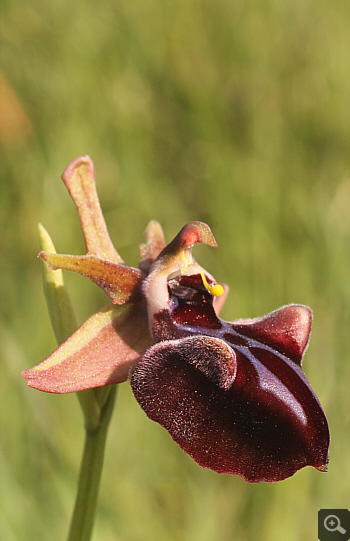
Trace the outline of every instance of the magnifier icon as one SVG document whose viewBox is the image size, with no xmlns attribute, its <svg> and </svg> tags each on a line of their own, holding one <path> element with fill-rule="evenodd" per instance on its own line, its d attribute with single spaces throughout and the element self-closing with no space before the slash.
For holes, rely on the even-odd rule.
<svg viewBox="0 0 350 541">
<path fill-rule="evenodd" d="M 331 532 L 338 531 L 342 534 L 346 534 L 346 530 L 342 527 L 341 528 L 340 519 L 335 515 L 328 515 L 324 520 L 324 526 L 327 530 Z"/>
</svg>

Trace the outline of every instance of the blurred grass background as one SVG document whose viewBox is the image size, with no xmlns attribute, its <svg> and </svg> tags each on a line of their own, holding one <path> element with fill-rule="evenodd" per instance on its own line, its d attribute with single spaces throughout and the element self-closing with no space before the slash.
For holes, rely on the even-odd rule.
<svg viewBox="0 0 350 541">
<path fill-rule="evenodd" d="M 317 509 L 349 506 L 349 308 L 350 286 L 349 241 L 349 6 L 345 0 L 227 0 L 121 1 L 1 0 L 1 280 L 1 528 L 5 541 L 61 541 L 66 535 L 74 498 L 83 439 L 82 419 L 76 397 L 48 395 L 27 388 L 19 372 L 39 362 L 56 347 L 42 291 L 37 224 L 40 220 L 52 235 L 58 252 L 84 253 L 84 246 L 75 209 L 59 177 L 64 169 L 76 156 L 88 154 L 94 159 L 101 202 L 114 244 L 129 264 L 137 265 L 138 249 L 146 223 L 153 217 L 161 222 L 169 241 L 188 220 L 202 220 L 210 223 L 220 248 L 196 247 L 195 256 L 220 281 L 228 283 L 232 289 L 222 317 L 229 319 L 259 316 L 291 301 L 311 305 L 315 316 L 311 343 L 303 366 L 328 415 L 332 439 L 329 471 L 326 475 L 308 467 L 282 483 L 250 485 L 238 477 L 222 476 L 200 468 L 174 444 L 165 431 L 147 419 L 133 398 L 128 383 L 121 385 L 109 437 L 94 541 L 309 541 L 317 538 Z M 80 322 L 106 303 L 103 293 L 80 276 L 65 275 Z"/>
</svg>

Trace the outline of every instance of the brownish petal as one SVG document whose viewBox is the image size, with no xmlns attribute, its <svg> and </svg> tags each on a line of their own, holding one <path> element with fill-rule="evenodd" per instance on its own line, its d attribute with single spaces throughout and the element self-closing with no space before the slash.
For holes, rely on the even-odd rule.
<svg viewBox="0 0 350 541">
<path fill-rule="evenodd" d="M 128 302 L 135 302 L 141 299 L 142 272 L 138 269 L 104 260 L 92 255 L 78 256 L 40 252 L 39 255 L 52 269 L 64 269 L 76 272 L 88 278 L 100 287 L 115 304 L 122 304 Z"/>
<path fill-rule="evenodd" d="M 163 231 L 161 225 L 155 220 L 151 220 L 148 225 L 144 233 L 146 239 L 146 243 L 139 246 L 140 250 L 140 254 L 141 260 L 139 264 L 140 269 L 147 274 L 151 266 L 154 261 L 165 247 L 166 246 Z"/>
<path fill-rule="evenodd" d="M 22 373 L 29 386 L 42 391 L 56 393 L 69 393 L 95 387 L 123 382 L 128 378 L 129 370 L 137 360 L 153 343 L 149 333 L 146 305 L 141 303 L 136 305 L 126 305 L 120 306 L 108 305 L 88 319 L 81 327 L 46 359 L 36 366 Z"/>
<path fill-rule="evenodd" d="M 115 263 L 123 263 L 123 261 L 114 247 L 110 239 L 106 224 L 101 210 L 95 184 L 95 172 L 93 162 L 89 156 L 76 158 L 66 169 L 61 176 L 77 208 L 85 242 L 87 252 L 98 255 L 103 259 L 109 260 Z"/>
</svg>

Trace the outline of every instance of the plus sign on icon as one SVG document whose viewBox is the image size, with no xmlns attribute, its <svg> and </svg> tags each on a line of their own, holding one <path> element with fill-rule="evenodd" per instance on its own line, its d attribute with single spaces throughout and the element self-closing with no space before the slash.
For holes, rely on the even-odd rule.
<svg viewBox="0 0 350 541">
<path fill-rule="evenodd" d="M 320 509 L 318 513 L 318 539 L 321 541 L 348 541 L 350 538 L 350 511 L 347 509 Z"/>
</svg>

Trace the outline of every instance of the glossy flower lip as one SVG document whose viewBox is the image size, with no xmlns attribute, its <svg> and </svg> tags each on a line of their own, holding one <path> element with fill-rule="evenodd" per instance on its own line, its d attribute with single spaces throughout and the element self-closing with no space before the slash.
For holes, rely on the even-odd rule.
<svg viewBox="0 0 350 541">
<path fill-rule="evenodd" d="M 312 313 L 308 307 L 301 305 L 287 305 L 261 318 L 231 322 L 222 321 L 215 312 L 212 296 L 203 282 L 199 266 L 188 254 L 190 263 L 183 273 L 181 250 L 186 249 L 186 231 L 193 226 L 189 223 L 155 261 L 142 287 L 147 299 L 152 336 L 156 342 L 133 367 L 131 373 L 131 384 L 135 397 L 148 416 L 168 430 L 174 441 L 198 463 L 219 473 L 238 474 L 250 482 L 283 480 L 309 464 L 322 471 L 327 471 L 329 443 L 329 433 L 326 418 L 318 399 L 301 368 L 303 356 L 308 345 L 311 331 Z M 214 279 L 207 274 L 209 283 Z"/>
<path fill-rule="evenodd" d="M 309 343 L 312 321 L 312 311 L 304 305 L 288 305 L 260 318 L 227 322 L 219 318 L 219 312 L 228 293 L 228 287 L 217 283 L 193 258 L 192 249 L 197 242 L 216 247 L 216 241 L 208 225 L 195 221 L 185 225 L 171 243 L 166 246 L 160 224 L 152 220 L 145 231 L 146 243 L 140 245 L 140 263 L 137 269 L 126 265 L 111 242 L 97 196 L 93 164 L 88 156 L 73 161 L 62 176 L 77 208 L 86 245 L 86 255 L 78 256 L 41 252 L 40 257 L 53 269 L 60 268 L 77 272 L 87 277 L 103 289 L 112 302 L 91 317 L 65 342 L 45 360 L 23 374 L 29 385 L 45 392 L 66 393 L 130 380 L 134 396 L 148 417 L 162 425 L 178 445 L 200 465 L 220 473 L 236 474 L 251 482 L 283 480 L 308 464 L 321 471 L 327 471 L 329 447 L 329 432 L 326 418 L 319 401 L 301 367 L 304 354 Z"/>
<path fill-rule="evenodd" d="M 165 427 L 176 442 L 202 466 L 221 473 L 237 474 L 252 482 L 284 480 L 304 466 L 311 465 L 323 472 L 327 470 L 329 441 L 328 425 L 320 403 L 301 369 L 301 361 L 309 340 L 312 316 L 310 309 L 300 305 L 288 305 L 260 319 L 230 323 L 220 320 L 215 314 L 209 294 L 203 288 L 198 275 L 180 277 L 168 285 L 171 301 L 168 308 L 155 315 L 153 333 L 157 341 L 132 368 L 131 384 L 135 397 L 148 416 Z M 147 280 L 152 281 L 152 272 Z"/>
</svg>

